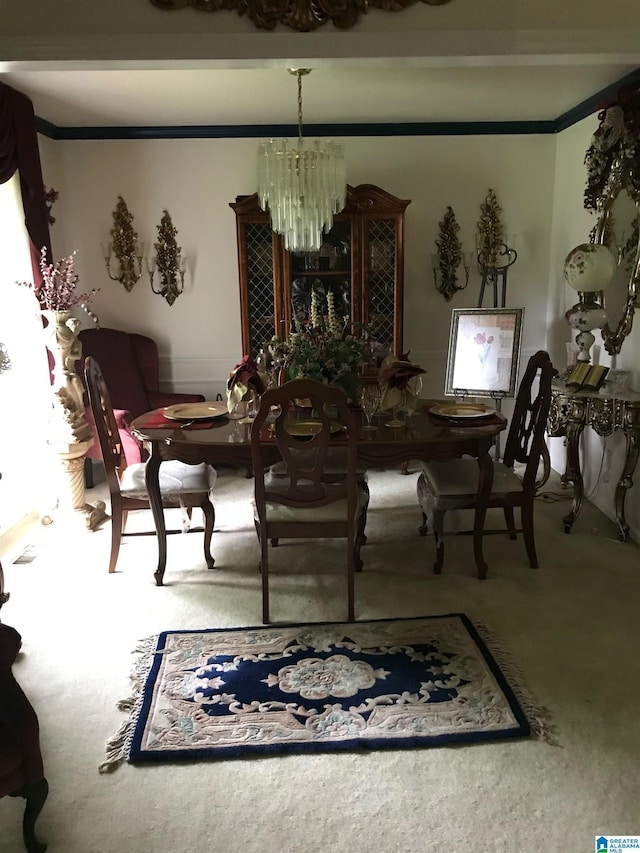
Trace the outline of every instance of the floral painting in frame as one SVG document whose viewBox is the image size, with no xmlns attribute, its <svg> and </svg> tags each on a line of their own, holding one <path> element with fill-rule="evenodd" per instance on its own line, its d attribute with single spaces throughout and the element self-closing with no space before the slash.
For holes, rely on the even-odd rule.
<svg viewBox="0 0 640 853">
<path fill-rule="evenodd" d="M 445 386 L 445 394 L 460 397 L 473 396 L 477 397 L 514 396 L 517 382 L 524 308 L 494 309 L 453 309 L 452 314 Z"/>
</svg>

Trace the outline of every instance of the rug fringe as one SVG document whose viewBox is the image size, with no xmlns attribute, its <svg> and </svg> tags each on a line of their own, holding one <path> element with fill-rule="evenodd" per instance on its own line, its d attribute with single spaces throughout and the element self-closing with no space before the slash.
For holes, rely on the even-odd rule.
<svg viewBox="0 0 640 853">
<path fill-rule="evenodd" d="M 487 625 L 472 619 L 472 623 L 490 650 L 496 662 L 502 670 L 526 716 L 531 728 L 532 733 L 552 746 L 562 747 L 556 736 L 556 728 L 552 723 L 550 710 L 536 701 L 526 683 L 524 673 L 510 652 Z"/>
<path fill-rule="evenodd" d="M 115 734 L 106 742 L 106 760 L 99 765 L 98 770 L 101 775 L 115 769 L 126 760 L 129 754 L 131 743 L 142 704 L 144 683 L 151 666 L 156 649 L 159 635 L 155 635 L 139 640 L 133 652 L 136 657 L 130 675 L 132 683 L 132 692 L 130 696 L 118 701 L 116 706 L 120 710 L 129 714 L 128 719 L 123 722 Z"/>
</svg>

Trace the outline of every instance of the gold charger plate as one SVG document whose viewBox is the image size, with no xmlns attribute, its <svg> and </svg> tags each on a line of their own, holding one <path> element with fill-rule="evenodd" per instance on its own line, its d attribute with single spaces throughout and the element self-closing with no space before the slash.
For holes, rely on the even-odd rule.
<svg viewBox="0 0 640 853">
<path fill-rule="evenodd" d="M 163 412 L 165 417 L 168 419 L 179 421 L 194 421 L 209 420 L 224 416 L 228 414 L 227 406 L 223 403 L 219 402 L 206 402 L 186 403 L 175 404 L 164 408 Z"/>
<path fill-rule="evenodd" d="M 433 406 L 430 411 L 439 416 L 455 420 L 462 420 L 472 418 L 477 418 L 488 417 L 495 414 L 495 409 L 482 404 L 462 403 L 452 403 Z"/>
<path fill-rule="evenodd" d="M 322 421 L 315 419 L 292 419 L 285 421 L 285 429 L 287 433 L 296 437 L 312 437 L 320 432 L 322 427 Z M 332 434 L 343 430 L 343 424 L 333 419 L 330 423 L 330 430 Z M 275 430 L 275 424 L 270 425 L 271 430 Z"/>
</svg>

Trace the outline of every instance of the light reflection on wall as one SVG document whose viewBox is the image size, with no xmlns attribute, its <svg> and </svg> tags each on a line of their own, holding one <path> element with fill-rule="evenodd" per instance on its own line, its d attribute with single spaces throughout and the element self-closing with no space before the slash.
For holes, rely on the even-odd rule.
<svg viewBox="0 0 640 853">
<path fill-rule="evenodd" d="M 32 511 L 40 513 L 51 508 L 55 499 L 51 487 L 52 460 L 46 444 L 46 427 L 51 407 L 51 395 L 46 354 L 43 344 L 42 327 L 39 304 L 31 289 L 17 285 L 17 281 L 32 281 L 32 268 L 17 174 L 0 186 L 0 335 L 12 367 L 0 375 L 0 507 L 0 536 Z"/>
</svg>

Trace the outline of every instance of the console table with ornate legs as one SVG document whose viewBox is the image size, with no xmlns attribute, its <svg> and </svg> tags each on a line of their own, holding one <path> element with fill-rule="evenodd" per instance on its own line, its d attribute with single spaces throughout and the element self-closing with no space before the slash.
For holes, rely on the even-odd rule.
<svg viewBox="0 0 640 853">
<path fill-rule="evenodd" d="M 560 480 L 564 487 L 573 483 L 573 501 L 571 510 L 563 519 L 565 532 L 569 533 L 581 509 L 584 493 L 583 479 L 580 467 L 579 448 L 580 437 L 585 427 L 589 426 L 599 435 L 604 437 L 619 429 L 624 432 L 626 440 L 625 458 L 622 471 L 616 487 L 614 505 L 620 540 L 627 541 L 630 528 L 625 519 L 624 508 L 626 494 L 633 484 L 633 477 L 640 452 L 640 393 L 629 391 L 614 394 L 605 390 L 597 393 L 570 390 L 561 380 L 554 380 L 547 432 L 550 437 L 566 437 L 566 469 Z"/>
</svg>

